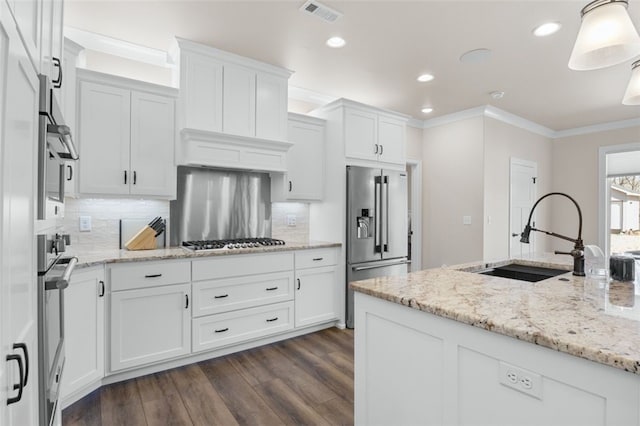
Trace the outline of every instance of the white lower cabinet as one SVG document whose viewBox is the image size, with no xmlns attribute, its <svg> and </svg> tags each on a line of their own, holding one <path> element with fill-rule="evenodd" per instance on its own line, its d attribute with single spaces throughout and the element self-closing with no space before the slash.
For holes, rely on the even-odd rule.
<svg viewBox="0 0 640 426">
<path fill-rule="evenodd" d="M 293 329 L 294 325 L 293 319 L 294 303 L 290 302 L 271 304 L 258 307 L 193 319 L 193 352 L 203 351 L 250 340 Z"/>
<path fill-rule="evenodd" d="M 104 266 L 78 270 L 74 273 L 67 288 L 64 293 L 65 301 L 64 321 L 65 327 L 65 350 L 66 358 L 61 387 L 61 399 L 73 398 L 76 392 L 101 380 L 104 375 L 104 305 L 105 295 Z"/>
<path fill-rule="evenodd" d="M 321 249 L 317 250 L 296 251 L 295 327 L 300 327 L 333 320 L 338 318 L 337 293 L 337 268 L 336 263 L 338 258 L 336 249 Z"/>
<path fill-rule="evenodd" d="M 113 372 L 147 364 L 166 360 L 190 353 L 191 347 L 190 325 L 191 319 L 190 302 L 191 284 L 181 284 L 115 292 L 111 292 L 110 346 L 110 371 Z"/>
</svg>

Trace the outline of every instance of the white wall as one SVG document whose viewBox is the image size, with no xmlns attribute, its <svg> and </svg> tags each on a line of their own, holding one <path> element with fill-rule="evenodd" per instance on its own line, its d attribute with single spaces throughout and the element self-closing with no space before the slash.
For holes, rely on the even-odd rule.
<svg viewBox="0 0 640 426">
<path fill-rule="evenodd" d="M 423 144 L 423 129 L 410 126 L 407 126 L 406 135 L 406 153 L 407 159 L 414 160 L 422 160 Z"/>
<path fill-rule="evenodd" d="M 553 179 L 553 190 L 567 193 L 576 199 L 581 208 L 583 215 L 583 239 L 585 244 L 599 244 L 598 237 L 598 150 L 602 146 L 640 143 L 640 126 L 635 127 L 567 137 L 556 139 L 553 143 L 553 165 L 552 169 Z M 577 232 L 577 213 L 574 206 L 568 202 L 554 200 L 552 214 L 552 222 L 554 230 L 559 233 L 565 233 L 569 236 L 574 236 Z M 566 249 L 573 247 L 571 243 L 555 239 L 552 243 L 552 249 Z"/>
<path fill-rule="evenodd" d="M 484 122 L 483 117 L 476 117 L 423 130 L 422 155 L 423 169 L 423 268 L 460 263 L 482 259 L 483 253 L 483 167 L 484 148 L 483 135 Z M 472 225 L 464 225 L 462 220 L 466 214 L 472 217 Z"/>
<path fill-rule="evenodd" d="M 148 82 L 161 85 L 172 86 L 172 70 L 169 68 L 153 65 L 116 56 L 101 52 L 94 51 L 85 49 L 86 68 L 95 71 Z"/>
<path fill-rule="evenodd" d="M 552 141 L 548 138 L 491 118 L 485 118 L 484 135 L 485 142 L 484 161 L 484 235 L 483 256 L 484 260 L 509 258 L 510 230 L 510 162 L 511 158 L 531 161 L 537 163 L 538 176 L 536 182 L 536 194 L 537 198 L 551 191 L 552 187 Z M 544 201 L 536 209 L 537 225 L 542 229 L 550 230 L 551 224 L 551 204 Z M 536 233 L 536 252 L 545 252 L 549 250 L 549 238 L 543 234 Z"/>
</svg>

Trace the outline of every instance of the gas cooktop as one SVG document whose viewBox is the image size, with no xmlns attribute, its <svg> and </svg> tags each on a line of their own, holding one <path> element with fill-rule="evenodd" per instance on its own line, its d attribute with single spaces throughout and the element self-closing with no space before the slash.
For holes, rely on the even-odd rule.
<svg viewBox="0 0 640 426">
<path fill-rule="evenodd" d="M 277 239 L 267 238 L 242 238 L 240 239 L 212 240 L 207 240 L 185 241 L 182 243 L 182 247 L 188 250 L 199 251 L 205 250 L 230 249 L 253 248 L 264 246 L 268 246 L 285 245 L 285 241 Z"/>
</svg>

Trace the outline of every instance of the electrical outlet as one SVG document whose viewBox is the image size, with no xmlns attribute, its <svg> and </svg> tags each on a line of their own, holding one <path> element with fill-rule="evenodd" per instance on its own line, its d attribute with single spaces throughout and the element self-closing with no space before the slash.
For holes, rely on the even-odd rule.
<svg viewBox="0 0 640 426">
<path fill-rule="evenodd" d="M 295 227 L 296 225 L 296 219 L 297 221 L 296 215 L 292 214 L 290 214 L 286 216 L 286 222 L 287 226 L 291 227 Z"/>
<path fill-rule="evenodd" d="M 464 216 L 463 217 L 463 225 L 471 225 L 472 222 L 471 217 L 472 216 L 466 215 Z"/>
<path fill-rule="evenodd" d="M 91 231 L 91 216 L 80 216 L 79 219 L 79 228 L 80 232 L 87 232 Z"/>
<path fill-rule="evenodd" d="M 501 384 L 536 398 L 542 400 L 542 376 L 538 374 L 509 364 L 504 362 L 500 361 L 499 366 L 499 380 Z"/>
</svg>

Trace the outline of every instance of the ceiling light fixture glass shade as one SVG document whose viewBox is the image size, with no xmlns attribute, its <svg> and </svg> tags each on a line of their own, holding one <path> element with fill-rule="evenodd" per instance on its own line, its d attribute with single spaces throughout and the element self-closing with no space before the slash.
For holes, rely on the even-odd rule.
<svg viewBox="0 0 640 426">
<path fill-rule="evenodd" d="M 640 60 L 636 60 L 632 65 L 632 70 L 631 77 L 622 102 L 625 105 L 640 105 Z"/>
<path fill-rule="evenodd" d="M 627 12 L 628 0 L 597 0 L 590 3 L 581 10 L 582 22 L 568 65 L 571 70 L 590 70 L 602 68 L 618 64 L 628 60 L 640 54 L 640 37 Z"/>
</svg>

